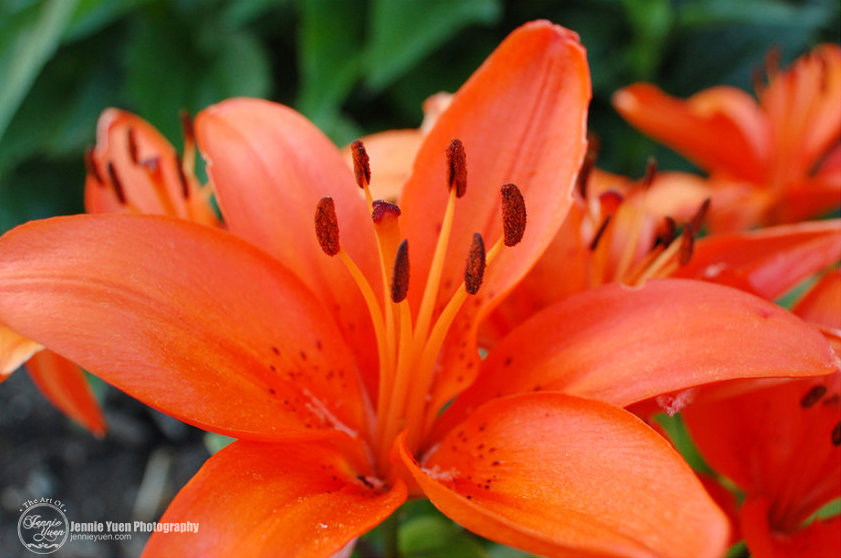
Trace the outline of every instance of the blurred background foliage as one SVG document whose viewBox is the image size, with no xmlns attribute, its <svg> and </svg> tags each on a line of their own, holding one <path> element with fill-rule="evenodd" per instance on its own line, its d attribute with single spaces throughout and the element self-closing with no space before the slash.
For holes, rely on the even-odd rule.
<svg viewBox="0 0 841 558">
<path fill-rule="evenodd" d="M 612 92 L 635 81 L 652 81 L 673 95 L 686 96 L 711 85 L 728 84 L 751 90 L 751 74 L 762 65 L 769 48 L 778 48 L 784 65 L 821 41 L 841 42 L 841 4 L 836 0 L 572 0 L 43 0 L 0 0 L 0 232 L 30 219 L 82 211 L 83 151 L 94 143 L 96 120 L 103 109 L 112 105 L 138 113 L 159 128 L 177 146 L 182 143 L 178 113 L 183 108 L 193 113 L 224 98 L 240 95 L 264 97 L 288 104 L 305 113 L 340 146 L 364 134 L 391 128 L 417 127 L 422 120 L 421 104 L 430 94 L 455 90 L 514 27 L 532 19 L 545 18 L 578 31 L 588 51 L 593 83 L 591 128 L 601 139 L 600 167 L 633 176 L 642 176 L 648 156 L 656 155 L 662 168 L 692 168 L 677 155 L 641 136 L 622 121 L 609 105 Z M 400 510 L 398 542 L 405 555 L 446 556 L 457 550 L 461 556 L 521 557 L 518 552 L 479 540 L 434 512 L 427 502 L 412 502 Z M 360 542 L 360 552 L 374 555 L 393 542 L 382 529 Z M 687 438 L 678 421 L 663 424 L 679 444 Z M 704 470 L 696 455 L 686 452 L 694 467 Z"/>
<path fill-rule="evenodd" d="M 617 117 L 608 103 L 613 90 L 638 80 L 653 81 L 672 94 L 687 95 L 714 84 L 731 84 L 750 90 L 752 70 L 760 66 L 769 48 L 778 47 L 785 64 L 820 41 L 841 42 L 841 4 L 836 0 L 564 0 L 157 0 L 0 0 L 0 231 L 32 218 L 82 211 L 83 150 L 94 142 L 96 118 L 106 106 L 114 106 L 137 112 L 159 128 L 178 146 L 181 142 L 177 113 L 181 108 L 193 112 L 234 94 L 263 97 L 292 105 L 308 116 L 341 145 L 360 135 L 389 128 L 416 127 L 421 122 L 421 101 L 438 90 L 454 91 L 513 27 L 534 18 L 546 18 L 578 31 L 589 53 L 593 79 L 592 130 L 602 138 L 601 166 L 630 175 L 641 175 L 648 155 L 655 154 L 664 168 L 687 167 L 677 156 L 641 137 Z"/>
</svg>

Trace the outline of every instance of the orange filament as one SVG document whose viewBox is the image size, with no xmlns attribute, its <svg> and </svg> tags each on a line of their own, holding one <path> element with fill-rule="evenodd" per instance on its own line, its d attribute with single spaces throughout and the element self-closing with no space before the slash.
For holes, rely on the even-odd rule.
<svg viewBox="0 0 841 558">
<path fill-rule="evenodd" d="M 483 236 L 475 234 L 466 259 L 464 281 L 446 303 L 438 316 L 434 315 L 453 223 L 456 200 L 466 187 L 466 170 L 463 144 L 454 139 L 447 151 L 449 195 L 417 316 L 413 319 L 407 296 L 412 285 L 409 243 L 400 236 L 399 220 L 400 210 L 396 205 L 381 201 L 370 201 L 371 215 L 379 246 L 385 299 L 379 304 L 369 281 L 340 245 L 339 230 L 332 199 L 324 197 L 315 209 L 315 228 L 320 246 L 329 255 L 339 255 L 360 290 L 372 319 L 379 355 L 379 381 L 372 454 L 384 479 L 390 474 L 389 454 L 394 441 L 405 429 L 410 447 L 417 449 L 425 431 L 428 417 L 435 417 L 435 410 L 429 408 L 427 396 L 434 381 L 437 361 L 452 324 L 469 296 L 480 290 L 486 269 L 506 245 L 514 245 L 523 238 L 526 220 L 525 203 L 516 185 L 508 184 L 501 188 L 504 232 L 486 255 Z M 371 176 L 366 153 L 361 142 L 353 142 L 352 147 L 356 182 L 370 199 L 368 184 Z"/>
</svg>

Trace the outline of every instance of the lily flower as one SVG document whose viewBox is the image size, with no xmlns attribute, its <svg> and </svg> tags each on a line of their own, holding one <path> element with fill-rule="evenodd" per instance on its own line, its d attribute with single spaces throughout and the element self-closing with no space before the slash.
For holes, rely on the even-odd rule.
<svg viewBox="0 0 841 558">
<path fill-rule="evenodd" d="M 708 173 L 710 194 L 717 211 L 711 222 L 712 230 L 734 230 L 799 221 L 838 209 L 841 204 L 841 103 L 841 47 L 825 43 L 799 59 L 785 72 L 779 71 L 772 60 L 768 65 L 768 84 L 757 85 L 758 103 L 746 93 L 733 87 L 712 87 L 683 100 L 669 96 L 651 84 L 638 83 L 618 91 L 613 98 L 614 107 L 634 126 L 684 155 Z"/>
<path fill-rule="evenodd" d="M 793 380 L 769 385 L 760 381 L 741 381 L 741 392 L 733 396 L 699 402 L 687 408 L 682 416 L 699 451 L 710 466 L 733 482 L 746 494 L 739 513 L 741 530 L 752 556 L 828 557 L 841 555 L 841 516 L 811 520 L 813 514 L 825 504 L 841 496 L 841 374 L 837 373 L 821 378 Z M 816 323 L 833 335 L 836 352 L 841 351 L 841 272 L 835 270 L 824 275 L 794 306 L 793 311 L 805 319 Z"/>
<path fill-rule="evenodd" d="M 720 556 L 728 538 L 728 523 L 684 461 L 660 435 L 621 407 L 643 399 L 706 382 L 745 377 L 826 375 L 838 369 L 838 360 L 821 334 L 765 300 L 727 287 L 686 280 L 650 281 L 636 290 L 615 284 L 588 291 L 535 315 L 480 359 L 476 344 L 478 324 L 530 268 L 552 240 L 571 206 L 575 177 L 586 149 L 585 129 L 590 87 L 586 57 L 575 33 L 546 22 L 532 22 L 514 31 L 459 91 L 424 139 L 399 205 L 372 200 L 369 185 L 377 169 L 359 143 L 352 174 L 338 151 L 313 125 L 290 108 L 261 100 L 233 99 L 208 108 L 196 117 L 196 132 L 228 231 L 156 215 L 83 215 L 28 223 L 0 237 L 0 322 L 69 359 L 149 405 L 193 425 L 239 439 L 211 457 L 173 501 L 161 520 L 199 522 L 200 533 L 154 533 L 145 555 L 251 555 L 328 556 L 340 551 L 395 511 L 408 497 L 428 497 L 443 513 L 480 535 L 530 552 L 562 556 Z M 468 413 L 456 414 L 466 388 L 493 385 Z M 542 380 L 560 367 L 567 382 L 549 387 Z"/>
<path fill-rule="evenodd" d="M 98 121 L 97 145 L 86 153 L 85 160 L 87 175 L 85 186 L 85 206 L 88 213 L 135 213 L 170 215 L 213 226 L 221 226 L 209 200 L 211 189 L 200 186 L 193 171 L 195 159 L 195 142 L 189 117 L 182 117 L 185 135 L 184 161 L 164 137 L 146 121 L 130 113 L 116 109 L 106 109 Z M 104 435 L 106 428 L 104 417 L 83 371 L 72 362 L 5 327 L 0 326 L 0 383 L 23 363 L 37 387 L 57 408 L 98 436 Z"/>
</svg>

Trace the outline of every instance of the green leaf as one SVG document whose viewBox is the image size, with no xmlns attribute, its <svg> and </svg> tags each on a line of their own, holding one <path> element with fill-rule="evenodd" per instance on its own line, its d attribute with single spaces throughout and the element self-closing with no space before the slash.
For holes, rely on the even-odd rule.
<svg viewBox="0 0 841 558">
<path fill-rule="evenodd" d="M 212 455 L 216 453 L 228 445 L 236 440 L 233 438 L 222 435 L 209 432 L 205 432 L 203 439 L 204 445 L 208 452 Z"/>
<path fill-rule="evenodd" d="M 339 108 L 358 79 L 360 70 L 363 18 L 364 14 L 360 3 L 337 0 L 307 0 L 300 3 L 301 25 L 299 40 L 299 67 L 301 75 L 301 87 L 297 102 L 298 109 L 321 127 L 338 114 Z"/>
<path fill-rule="evenodd" d="M 139 114 L 151 122 L 175 144 L 180 140 L 179 110 L 184 109 L 195 112 L 210 104 L 234 96 L 266 97 L 271 85 L 268 57 L 259 41 L 250 32 L 221 28 L 217 13 L 202 14 L 208 19 L 197 24 L 182 19 L 178 13 L 158 10 L 138 22 L 127 47 L 127 58 L 126 94 Z"/>
<path fill-rule="evenodd" d="M 487 554 L 481 544 L 471 535 L 450 520 L 442 516 L 425 515 L 413 518 L 405 522 L 401 527 L 398 535 L 399 545 L 403 555 L 409 558 L 417 557 L 432 558 L 448 558 L 454 556 L 466 558 L 486 558 Z"/>
<path fill-rule="evenodd" d="M 67 43 L 93 34 L 109 24 L 141 6 L 156 0 L 78 0 L 77 7 L 63 37 L 63 42 Z"/>
<path fill-rule="evenodd" d="M 4 13 L 0 27 L 0 138 L 1 140 L 9 123 L 44 65 L 57 48 L 63 33 L 76 7 L 76 0 L 47 0 L 24 9 L 16 13 Z"/>
<path fill-rule="evenodd" d="M 670 0 L 622 0 L 622 4 L 633 31 L 633 41 L 628 45 L 626 53 L 635 78 L 641 80 L 651 79 L 660 63 L 665 52 L 665 44 L 672 27 L 674 16 Z"/>
<path fill-rule="evenodd" d="M 415 64 L 465 27 L 477 23 L 488 25 L 497 21 L 501 15 L 501 6 L 497 0 L 463 0 L 456 2 L 444 0 L 414 1 L 386 0 L 374 0 L 371 5 L 371 35 L 365 61 L 368 86 L 374 90 L 383 89 L 412 68 Z"/>
<path fill-rule="evenodd" d="M 741 23 L 753 25 L 778 25 L 814 28 L 826 23 L 828 5 L 810 4 L 796 4 L 779 0 L 740 0 L 736 2 L 729 0 L 696 0 L 684 4 L 679 11 L 679 23 L 684 26 L 699 26 Z"/>
</svg>

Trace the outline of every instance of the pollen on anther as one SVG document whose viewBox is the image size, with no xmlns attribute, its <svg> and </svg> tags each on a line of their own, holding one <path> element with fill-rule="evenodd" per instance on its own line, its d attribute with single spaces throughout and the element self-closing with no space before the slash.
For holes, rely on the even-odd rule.
<svg viewBox="0 0 841 558">
<path fill-rule="evenodd" d="M 465 150 L 462 142 L 457 137 L 451 141 L 446 151 L 448 167 L 448 185 L 451 190 L 455 187 L 456 195 L 459 199 L 464 196 L 466 192 L 467 180 L 467 171 Z"/>
<path fill-rule="evenodd" d="M 181 187 L 181 191 L 182 195 L 185 200 L 189 199 L 190 195 L 190 191 L 188 183 L 187 178 L 184 172 L 182 160 L 180 156 L 176 155 L 176 166 Z"/>
<path fill-rule="evenodd" d="M 193 122 L 189 111 L 183 109 L 179 111 L 179 117 L 182 129 L 183 136 L 186 142 L 193 142 L 195 137 Z"/>
<path fill-rule="evenodd" d="M 526 228 L 527 216 L 524 199 L 521 192 L 517 186 L 511 182 L 503 185 L 501 189 L 502 201 L 502 214 L 504 234 L 504 244 L 509 247 L 514 246 L 522 240 Z"/>
<path fill-rule="evenodd" d="M 693 251 L 694 243 L 694 231 L 691 223 L 687 223 L 682 234 L 681 243 L 679 250 L 679 262 L 682 267 L 690 261 Z"/>
<path fill-rule="evenodd" d="M 112 162 L 108 162 L 107 167 L 110 178 L 113 185 L 114 192 L 118 199 L 119 203 L 124 205 L 126 204 L 126 200 L 122 184 L 118 176 L 115 168 Z"/>
<path fill-rule="evenodd" d="M 479 233 L 474 233 L 472 242 L 469 251 L 466 263 L 464 276 L 465 288 L 468 293 L 472 295 L 477 294 L 481 286 L 486 264 L 486 254 L 484 244 L 482 237 Z"/>
<path fill-rule="evenodd" d="M 351 148 L 354 171 L 355 179 L 357 184 L 360 188 L 364 188 L 370 184 L 371 177 L 369 157 L 363 144 L 359 139 L 351 143 Z"/>
<path fill-rule="evenodd" d="M 595 251 L 611 220 L 612 215 L 608 214 L 603 221 L 592 240 L 589 246 L 590 252 Z"/>
<path fill-rule="evenodd" d="M 401 213 L 400 207 L 393 203 L 381 200 L 375 200 L 373 203 L 372 216 L 371 214 L 372 220 L 375 224 L 379 224 L 385 217 L 399 217 Z"/>
<path fill-rule="evenodd" d="M 409 273 L 410 269 L 409 265 L 408 244 L 408 240 L 404 239 L 399 246 L 397 252 L 395 259 L 391 284 L 391 298 L 393 302 L 398 303 L 403 301 L 407 296 L 409 285 Z"/>
<path fill-rule="evenodd" d="M 93 154 L 93 148 L 88 148 L 85 152 L 84 159 L 87 171 L 95 180 L 101 187 L 105 184 L 100 174 L 95 162 Z"/>
<path fill-rule="evenodd" d="M 695 214 L 690 221 L 693 231 L 699 231 L 701 228 L 708 212 L 711 202 L 711 198 L 707 197 L 704 201 L 699 207 Z"/>
<path fill-rule="evenodd" d="M 340 249 L 339 236 L 339 231 L 334 202 L 331 197 L 323 197 L 318 203 L 315 215 L 315 225 L 317 238 L 322 249 L 327 255 L 334 256 L 339 253 Z"/>
<path fill-rule="evenodd" d="M 657 171 L 657 162 L 653 156 L 648 158 L 645 174 L 642 180 L 641 185 L 644 189 L 648 189 L 652 184 L 656 175 Z"/>
<path fill-rule="evenodd" d="M 136 165 L 139 161 L 139 155 L 135 132 L 133 127 L 129 127 L 127 132 L 127 136 L 128 150 L 132 163 Z"/>
</svg>

